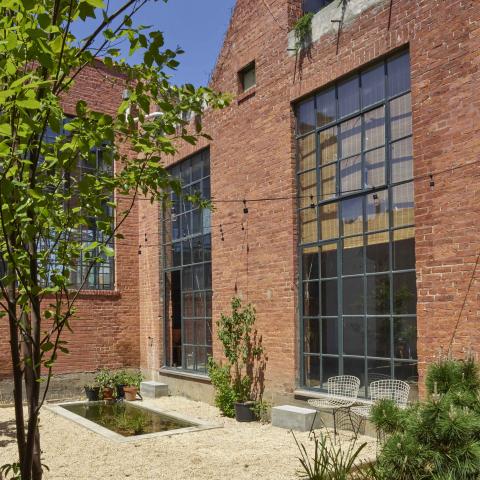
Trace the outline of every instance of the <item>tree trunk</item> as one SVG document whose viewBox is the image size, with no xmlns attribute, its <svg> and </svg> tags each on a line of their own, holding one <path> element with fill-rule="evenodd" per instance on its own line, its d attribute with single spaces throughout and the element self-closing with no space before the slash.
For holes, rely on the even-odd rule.
<svg viewBox="0 0 480 480">
<path fill-rule="evenodd" d="M 14 384 L 14 403 L 18 451 L 19 455 L 19 460 L 22 476 L 26 472 L 25 463 L 25 423 L 23 411 L 23 394 L 22 387 L 23 373 L 21 363 L 20 347 L 18 329 L 18 322 L 16 309 L 15 292 L 16 287 L 13 279 L 11 283 L 8 287 L 8 299 L 7 299 L 9 311 L 8 310 L 12 365 Z M 13 269 L 9 267 L 9 274 L 13 274 Z"/>
</svg>

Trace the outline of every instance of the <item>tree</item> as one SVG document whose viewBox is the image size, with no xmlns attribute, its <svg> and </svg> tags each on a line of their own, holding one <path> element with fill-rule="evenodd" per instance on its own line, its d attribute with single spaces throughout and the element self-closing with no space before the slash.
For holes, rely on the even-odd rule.
<svg viewBox="0 0 480 480">
<path fill-rule="evenodd" d="M 177 67 L 179 50 L 174 51 L 164 48 L 163 33 L 132 25 L 134 16 L 149 0 L 124 0 L 116 3 L 113 12 L 101 0 L 0 0 L 0 249 L 3 266 L 0 282 L 0 314 L 9 326 L 14 385 L 14 395 L 20 478 L 38 480 L 43 476 L 40 454 L 39 416 L 57 356 L 69 353 L 61 332 L 70 328 L 75 312 L 75 303 L 91 268 L 113 255 L 111 240 L 120 237 L 118 230 L 129 214 L 138 196 L 143 195 L 154 201 L 165 201 L 172 190 L 180 194 L 179 184 L 169 176 L 163 165 L 163 156 L 175 153 L 177 142 L 181 140 L 194 144 L 203 134 L 200 121 L 192 131 L 182 115 L 188 110 L 199 116 L 204 109 L 221 107 L 228 103 L 227 98 L 208 89 L 172 85 L 165 70 Z M 122 102 L 115 116 L 92 111 L 84 101 L 76 104 L 76 117 L 67 121 L 61 102 L 83 69 L 96 67 L 99 55 L 103 56 L 104 65 L 122 74 L 129 97 Z M 130 55 L 136 52 L 143 55 L 143 63 L 130 65 L 122 57 L 117 43 L 124 41 L 130 46 Z M 88 270 L 75 290 L 71 288 L 71 279 L 80 258 L 88 261 Z M 107 167 L 100 170 L 88 169 L 80 174 L 78 164 L 92 165 L 95 150 L 100 148 Z M 92 225 L 102 233 L 100 241 L 84 243 L 77 232 Z M 83 39 L 77 39 L 71 29 L 77 21 L 92 25 L 91 33 Z M 128 199 L 129 207 L 119 210 L 111 195 L 114 190 L 120 198 Z M 151 103 L 159 106 L 161 114 L 152 119 L 148 118 Z M 24 382 L 29 413 L 24 417 L 22 386 Z M 127 142 L 133 155 L 114 147 Z M 45 394 L 40 395 L 40 384 L 46 380 Z M 54 141 L 48 138 L 51 131 L 56 133 Z"/>
</svg>

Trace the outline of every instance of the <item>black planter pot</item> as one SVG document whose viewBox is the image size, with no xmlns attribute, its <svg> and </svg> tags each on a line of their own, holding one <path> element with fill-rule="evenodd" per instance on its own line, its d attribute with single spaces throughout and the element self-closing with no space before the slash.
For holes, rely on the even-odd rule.
<svg viewBox="0 0 480 480">
<path fill-rule="evenodd" d="M 254 402 L 250 401 L 249 402 L 235 403 L 235 417 L 238 422 L 252 422 L 256 420 L 256 418 L 252 408 L 254 406 Z"/>
<path fill-rule="evenodd" d="M 93 388 L 85 386 L 85 391 L 88 401 L 98 401 L 99 399 L 99 395 L 100 387 L 93 387 Z"/>
<path fill-rule="evenodd" d="M 125 397 L 124 387 L 127 385 L 116 385 L 117 399 L 124 399 Z"/>
</svg>

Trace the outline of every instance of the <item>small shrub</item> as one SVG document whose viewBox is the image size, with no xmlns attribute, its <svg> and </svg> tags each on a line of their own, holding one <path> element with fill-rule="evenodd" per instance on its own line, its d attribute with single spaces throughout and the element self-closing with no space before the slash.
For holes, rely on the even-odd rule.
<svg viewBox="0 0 480 480">
<path fill-rule="evenodd" d="M 231 384 L 230 369 L 229 367 L 225 365 L 224 366 L 217 364 L 211 356 L 208 361 L 208 371 L 211 382 L 215 390 L 215 404 L 225 416 L 232 418 L 235 416 L 234 404 L 237 400 L 236 394 Z"/>
<path fill-rule="evenodd" d="M 426 383 L 429 399 L 402 411 L 384 401 L 374 407 L 372 419 L 377 427 L 390 434 L 383 447 L 375 466 L 376 475 L 379 480 L 478 480 L 480 476 L 480 389 L 478 367 L 473 360 L 469 359 L 465 361 L 443 360 L 430 366 L 427 374 Z"/>
<path fill-rule="evenodd" d="M 234 417 L 234 402 L 262 401 L 264 372 L 266 367 L 266 361 L 261 339 L 254 328 L 256 317 L 255 308 L 249 304 L 243 308 L 239 298 L 234 297 L 231 302 L 232 312 L 229 316 L 222 314 L 220 319 L 217 323 L 217 331 L 218 337 L 223 346 L 223 352 L 227 363 L 223 365 L 210 357 L 208 363 L 208 372 L 216 392 L 216 404 L 225 416 Z"/>
</svg>

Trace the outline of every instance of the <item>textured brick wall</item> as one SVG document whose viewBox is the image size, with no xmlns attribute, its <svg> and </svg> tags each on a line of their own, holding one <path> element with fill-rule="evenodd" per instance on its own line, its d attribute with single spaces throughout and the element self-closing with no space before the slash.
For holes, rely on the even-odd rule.
<svg viewBox="0 0 480 480">
<path fill-rule="evenodd" d="M 118 240 L 116 244 L 116 291 L 102 292 L 85 291 L 77 302 L 77 313 L 71 323 L 73 334 L 65 330 L 63 338 L 69 342 L 70 355 L 60 354 L 55 373 L 89 372 L 104 366 L 115 368 L 126 366 L 139 366 L 138 291 L 138 276 L 139 268 L 137 250 L 133 245 L 138 244 L 138 218 L 137 207 L 134 208 L 131 215 L 122 227 L 121 232 L 125 236 L 125 240 Z M 114 114 L 119 105 L 124 87 L 122 77 L 110 74 L 100 63 L 94 68 L 88 68 L 78 77 L 73 87 L 64 101 L 65 111 L 74 116 L 76 102 L 80 99 L 85 100 L 92 109 L 110 114 Z M 10 362 L 10 351 L 8 341 L 8 324 L 5 318 L 0 320 L 0 379 L 11 377 Z M 130 200 L 125 199 L 120 201 L 119 211 L 125 210 Z M 128 146 L 119 141 L 120 151 L 128 151 Z"/>
<path fill-rule="evenodd" d="M 474 0 L 398 0 L 379 2 L 343 27 L 339 36 L 332 34 L 321 37 L 299 63 L 287 50 L 287 31 L 298 14 L 300 2 L 295 0 L 266 0 L 270 11 L 261 0 L 238 0 L 226 39 L 213 74 L 212 86 L 238 95 L 238 70 L 255 59 L 257 67 L 257 85 L 253 94 L 237 97 L 228 109 L 204 114 L 204 124 L 211 136 L 212 194 L 217 199 L 212 225 L 224 224 L 224 242 L 220 238 L 218 226 L 213 228 L 213 313 L 215 318 L 228 309 L 230 298 L 236 291 L 257 306 L 258 327 L 264 337 L 269 358 L 267 374 L 268 386 L 278 392 L 289 392 L 294 388 L 298 371 L 296 221 L 294 201 L 249 203 L 249 216 L 243 216 L 241 204 L 224 203 L 220 200 L 294 195 L 295 168 L 291 103 L 360 67 L 400 48 L 408 47 L 411 54 L 415 176 L 480 159 L 480 99 L 478 95 L 480 31 L 480 3 Z M 418 304 L 418 346 L 421 373 L 439 348 L 448 344 L 469 283 L 480 244 L 478 230 L 479 165 L 436 176 L 434 190 L 430 189 L 428 178 L 415 183 Z M 454 344 L 456 353 L 461 354 L 463 346 L 479 344 L 479 285 L 474 280 Z M 147 299 L 145 307 L 150 322 L 161 318 L 161 305 L 157 298 Z M 203 142 L 197 147 L 182 148 L 176 161 L 207 145 Z M 157 220 L 157 212 L 144 210 L 151 228 Z M 248 217 L 248 229 L 242 232 L 240 222 Z M 152 270 L 146 261 L 145 266 L 155 274 L 159 264 L 154 260 Z M 142 363 L 149 353 L 142 347 Z M 220 354 L 217 343 L 213 353 Z"/>
</svg>

